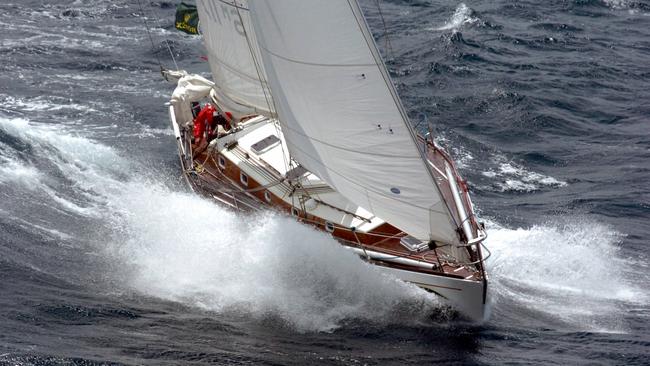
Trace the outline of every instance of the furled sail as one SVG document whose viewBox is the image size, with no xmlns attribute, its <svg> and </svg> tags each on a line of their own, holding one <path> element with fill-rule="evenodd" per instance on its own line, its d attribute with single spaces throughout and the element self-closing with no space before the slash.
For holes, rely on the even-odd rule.
<svg viewBox="0 0 650 366">
<path fill-rule="evenodd" d="M 247 0 L 197 0 L 201 29 L 215 86 L 214 94 L 220 107 L 237 115 L 242 115 L 254 113 L 270 115 L 272 103 L 268 89 L 264 81 L 264 73 L 254 32 L 251 27 Z"/>
<path fill-rule="evenodd" d="M 315 1 L 293 0 L 251 0 L 249 4 L 251 20 L 260 48 L 268 82 L 271 87 L 280 122 L 292 157 L 331 185 L 342 195 L 413 236 L 423 240 L 431 239 L 446 243 L 458 243 L 457 226 L 445 203 L 416 141 L 416 137 L 390 79 L 357 2 L 352 0 L 329 0 Z"/>
</svg>

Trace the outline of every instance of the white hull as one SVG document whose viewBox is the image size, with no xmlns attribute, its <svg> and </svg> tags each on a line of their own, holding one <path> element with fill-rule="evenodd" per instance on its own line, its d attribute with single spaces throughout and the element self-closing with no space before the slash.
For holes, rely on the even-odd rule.
<svg viewBox="0 0 650 366">
<path fill-rule="evenodd" d="M 462 279 L 430 274 L 409 270 L 395 268 L 383 265 L 376 265 L 383 272 L 406 282 L 412 283 L 422 288 L 433 292 L 449 300 L 454 307 L 473 321 L 477 322 L 481 322 L 487 319 L 488 315 L 487 308 L 488 301 L 487 294 L 487 281 L 466 280 Z M 364 251 L 358 248 L 347 247 L 363 257 L 368 256 L 374 259 L 380 260 L 381 258 L 374 255 L 376 253 L 369 251 Z"/>
</svg>

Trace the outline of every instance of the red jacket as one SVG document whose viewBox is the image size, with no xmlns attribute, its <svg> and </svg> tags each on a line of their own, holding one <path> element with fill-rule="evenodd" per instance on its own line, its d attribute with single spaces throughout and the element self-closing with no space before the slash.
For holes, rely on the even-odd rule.
<svg viewBox="0 0 650 366">
<path fill-rule="evenodd" d="M 193 132 L 194 136 L 196 142 L 203 138 L 203 135 L 207 127 L 209 129 L 212 122 L 213 115 L 216 110 L 212 104 L 208 104 L 204 107 L 203 107 L 197 116 L 194 121 L 194 128 Z M 209 134 L 211 131 L 208 131 Z"/>
</svg>

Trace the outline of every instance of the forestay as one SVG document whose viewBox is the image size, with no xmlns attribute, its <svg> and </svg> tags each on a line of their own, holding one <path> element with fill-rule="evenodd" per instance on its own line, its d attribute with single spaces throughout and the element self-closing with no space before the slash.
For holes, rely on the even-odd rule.
<svg viewBox="0 0 650 366">
<path fill-rule="evenodd" d="M 255 36 L 251 26 L 247 0 L 198 0 L 197 5 L 200 21 L 200 25 L 215 86 L 215 96 L 220 107 L 238 116 L 254 113 L 269 115 L 272 103 L 268 92 L 268 88 L 263 81 L 265 79 Z M 258 60 L 260 65 L 256 66 Z"/>
<path fill-rule="evenodd" d="M 289 0 L 252 0 L 249 5 L 252 24 L 257 36 L 268 81 L 274 96 L 275 105 L 290 152 L 294 158 L 325 181 L 350 200 L 413 236 L 425 240 L 431 239 L 447 243 L 458 243 L 457 228 L 425 162 L 411 127 L 356 1 L 337 0 L 319 1 Z"/>
</svg>

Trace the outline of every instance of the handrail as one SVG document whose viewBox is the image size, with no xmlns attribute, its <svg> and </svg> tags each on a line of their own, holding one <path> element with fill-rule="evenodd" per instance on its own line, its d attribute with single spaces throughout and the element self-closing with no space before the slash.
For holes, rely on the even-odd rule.
<svg viewBox="0 0 650 366">
<path fill-rule="evenodd" d="M 467 244 L 468 245 L 472 245 L 480 243 L 482 243 L 488 236 L 486 231 L 481 229 L 476 230 L 478 231 L 479 237 L 476 238 L 468 241 Z"/>
<path fill-rule="evenodd" d="M 177 141 L 182 152 L 183 158 L 187 155 L 181 136 L 179 126 L 176 119 L 174 106 L 170 103 L 169 104 L 169 112 L 170 118 L 172 125 L 174 134 Z"/>
<path fill-rule="evenodd" d="M 483 247 L 488 253 L 488 255 L 477 260 L 476 261 L 463 263 L 459 262 L 458 264 L 463 265 L 471 265 L 480 263 L 483 264 L 487 259 L 491 257 L 492 253 L 481 241 L 480 246 Z M 483 270 L 480 271 L 483 272 Z"/>
</svg>

